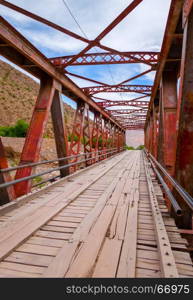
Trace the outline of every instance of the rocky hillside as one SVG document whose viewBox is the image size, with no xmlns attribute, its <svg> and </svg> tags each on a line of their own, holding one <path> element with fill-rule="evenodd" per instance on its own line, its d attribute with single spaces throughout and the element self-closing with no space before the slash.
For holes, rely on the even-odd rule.
<svg viewBox="0 0 193 300">
<path fill-rule="evenodd" d="M 0 126 L 8 126 L 13 125 L 18 121 L 16 120 L 22 119 L 29 123 L 33 110 L 36 98 L 38 94 L 39 86 L 34 80 L 19 71 L 8 64 L 0 60 L 0 115 Z M 65 119 L 68 124 L 68 129 L 69 131 L 73 120 L 74 110 L 68 105 L 64 103 Z M 51 117 L 50 116 L 45 133 L 45 136 L 49 137 L 53 137 L 53 133 Z"/>
</svg>

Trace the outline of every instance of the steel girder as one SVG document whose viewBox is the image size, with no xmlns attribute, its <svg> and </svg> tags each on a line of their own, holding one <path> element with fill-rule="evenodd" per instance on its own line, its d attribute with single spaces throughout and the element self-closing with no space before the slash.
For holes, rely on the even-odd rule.
<svg viewBox="0 0 193 300">
<path fill-rule="evenodd" d="M 86 112 L 85 103 L 80 101 L 77 104 L 77 106 L 74 118 L 72 132 L 70 136 L 70 144 L 69 151 L 68 155 L 70 156 L 79 154 L 81 149 L 81 141 L 83 137 L 83 133 L 85 114 Z M 77 162 L 79 158 L 77 157 L 70 160 L 71 163 Z M 75 171 L 77 169 L 77 165 L 71 167 L 71 171 Z"/>
<path fill-rule="evenodd" d="M 78 65 L 94 65 L 111 64 L 115 64 L 136 63 L 149 63 L 153 65 L 158 63 L 159 53 L 160 52 L 122 52 L 119 54 L 114 53 L 111 51 L 112 52 L 92 53 L 88 53 L 84 54 L 76 59 L 71 65 L 75 66 Z M 68 65 L 72 58 L 74 58 L 74 54 L 69 56 L 65 56 L 61 57 L 50 58 L 50 61 L 57 67 L 64 67 Z"/>
<path fill-rule="evenodd" d="M 20 165 L 28 163 L 38 162 L 42 142 L 43 140 L 43 135 L 44 131 L 48 118 L 52 103 L 55 91 L 55 84 L 54 80 L 48 77 L 44 77 L 46 78 L 42 78 L 38 97 L 35 106 L 28 131 L 23 148 L 20 160 Z M 32 183 L 31 179 L 30 181 L 25 181 L 18 183 L 14 186 L 16 195 L 18 197 L 30 192 Z M 25 167 L 17 170 L 15 178 L 17 179 L 31 175 L 33 171 L 33 167 Z"/>
<path fill-rule="evenodd" d="M 57 89 L 55 92 L 51 108 L 51 112 L 52 122 L 54 133 L 55 140 L 57 153 L 58 158 L 63 158 L 67 156 L 68 154 L 68 142 L 66 125 L 64 121 L 63 103 L 61 99 L 60 93 Z M 69 168 L 62 168 L 64 169 L 60 169 L 60 176 L 63 177 L 69 175 Z M 59 166 L 61 167 L 66 165 L 68 161 L 64 160 L 59 160 Z M 61 92 L 61 85 L 60 87 L 59 86 Z"/>
<path fill-rule="evenodd" d="M 192 183 L 193 171 L 193 132 L 192 128 L 193 120 L 193 88 L 192 81 L 193 59 L 192 52 L 193 54 L 193 7 L 188 15 L 188 21 L 185 23 L 184 32 L 182 54 L 182 60 L 180 72 L 181 77 L 179 94 L 178 111 L 177 117 L 178 117 L 177 127 L 178 131 L 177 144 L 177 150 L 176 161 L 175 176 L 177 180 L 188 193 L 193 197 L 193 187 Z M 192 212 L 189 208 L 179 196 L 178 200 L 181 206 L 184 210 L 184 215 L 179 225 L 184 228 L 192 228 Z"/>
<path fill-rule="evenodd" d="M 121 101 L 113 101 L 107 100 L 109 101 L 99 102 L 98 105 L 104 108 L 106 108 L 116 106 L 126 106 L 143 107 L 148 108 L 149 102 L 147 101 L 128 101 L 130 100 L 123 101 L 119 100 Z M 110 111 L 109 109 L 108 111 Z"/>
<path fill-rule="evenodd" d="M 124 84 L 126 85 L 119 85 L 109 86 L 111 85 L 103 86 L 99 86 L 85 87 L 81 89 L 88 95 L 93 95 L 99 93 L 103 93 L 124 92 L 128 93 L 128 92 L 145 94 L 146 96 L 150 95 L 152 90 L 152 86 L 150 85 L 128 85 Z"/>
</svg>

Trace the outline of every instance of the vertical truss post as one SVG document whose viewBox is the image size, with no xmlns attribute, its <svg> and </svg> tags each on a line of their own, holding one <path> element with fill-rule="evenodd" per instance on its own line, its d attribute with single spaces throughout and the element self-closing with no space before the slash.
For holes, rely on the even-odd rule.
<svg viewBox="0 0 193 300">
<path fill-rule="evenodd" d="M 85 115 L 84 119 L 83 136 L 83 141 L 84 147 L 85 159 L 90 159 L 92 154 L 92 150 L 91 133 L 90 122 L 89 109 L 89 105 L 87 104 L 85 104 Z M 93 163 L 92 162 L 91 160 L 87 161 L 86 162 L 86 166 L 87 166 Z"/>
<path fill-rule="evenodd" d="M 40 89 L 39 92 L 30 124 L 30 126 L 26 137 L 21 156 L 20 165 L 24 164 L 31 163 L 38 161 L 42 142 L 43 140 L 43 134 L 45 127 L 47 123 L 48 117 L 52 102 L 55 90 L 54 84 L 54 80 L 46 76 L 41 79 Z M 32 183 L 30 179 L 29 181 L 24 181 L 19 183 L 15 185 L 15 192 L 17 197 L 21 196 L 29 192 L 30 192 Z M 18 170 L 16 174 L 16 179 L 22 178 L 31 175 L 33 170 L 32 167 L 27 167 Z"/>
<path fill-rule="evenodd" d="M 153 152 L 153 116 L 152 112 L 151 112 L 149 124 L 149 150 L 152 155 Z"/>
<path fill-rule="evenodd" d="M 113 123 L 111 126 L 112 140 L 112 148 L 115 148 L 115 126 Z"/>
<path fill-rule="evenodd" d="M 100 113 L 99 122 L 99 137 L 98 150 L 103 150 L 104 144 L 103 133 L 104 127 L 102 115 Z M 100 155 L 99 160 L 101 160 L 104 158 L 101 156 Z M 102 154 L 103 154 L 103 152 L 99 153 Z"/>
<path fill-rule="evenodd" d="M 57 153 L 58 158 L 62 158 L 67 156 L 68 154 L 68 148 L 67 133 L 66 126 L 64 120 L 64 106 L 58 90 L 56 90 L 54 94 L 54 96 L 51 108 L 51 112 L 53 127 L 55 140 Z M 69 175 L 69 168 L 65 168 L 60 170 L 60 176 L 63 177 Z M 69 162 L 66 160 L 61 160 L 63 161 L 59 161 L 59 166 L 64 166 Z M 61 88 L 60 86 L 60 90 L 61 92 Z"/>
<path fill-rule="evenodd" d="M 15 199 L 15 194 L 13 186 L 11 186 L 9 187 L 0 189 L 0 205 L 6 204 L 7 203 Z M 4 149 L 3 144 L 1 138 L 0 139 L 0 170 L 3 169 L 8 168 L 8 163 L 6 158 Z M 8 172 L 4 173 L 1 173 L 0 171 L 0 184 L 7 183 L 5 182 L 11 181 L 11 177 L 9 173 Z"/>
<path fill-rule="evenodd" d="M 85 114 L 85 104 L 84 102 L 79 100 L 77 103 L 77 106 L 74 118 L 72 132 L 70 138 L 69 156 L 77 155 L 80 154 L 81 148 L 81 141 L 83 137 L 84 120 Z M 74 158 L 69 161 L 72 163 L 77 162 L 79 158 L 77 157 Z M 77 165 L 76 165 L 70 168 L 71 172 L 76 171 L 77 167 Z"/>
<path fill-rule="evenodd" d="M 159 106 L 159 122 L 158 135 L 158 139 L 157 156 L 158 162 L 164 166 L 164 153 L 165 149 L 164 140 L 164 121 L 163 117 L 164 113 L 163 106 L 163 102 L 162 95 L 160 95 Z"/>
<path fill-rule="evenodd" d="M 145 147 L 149 152 L 149 118 L 147 124 L 147 125 L 145 129 L 144 129 L 145 143 Z"/>
<path fill-rule="evenodd" d="M 108 150 L 111 149 L 111 124 L 110 119 L 107 124 L 107 132 L 108 130 L 107 135 L 107 148 Z M 109 155 L 110 154 L 107 154 L 107 158 Z"/>
<path fill-rule="evenodd" d="M 123 131 L 123 146 L 126 146 L 126 131 L 127 130 Z"/>
<path fill-rule="evenodd" d="M 161 89 L 163 105 L 163 109 L 164 115 L 163 114 L 164 127 L 163 125 L 164 133 L 164 144 L 165 148 L 164 155 L 164 163 L 167 170 L 172 177 L 174 174 L 174 167 L 176 155 L 176 124 L 177 102 L 177 72 L 173 71 L 169 71 L 167 72 L 163 72 L 162 77 L 162 84 Z"/>
<path fill-rule="evenodd" d="M 124 129 L 122 135 L 123 133 L 123 146 L 122 144 L 123 148 L 126 144 L 126 131 Z"/>
<path fill-rule="evenodd" d="M 92 130 L 92 150 L 94 155 L 93 156 L 93 162 L 94 164 L 97 160 L 97 153 L 99 146 L 98 147 L 99 143 L 99 122 L 100 114 L 98 112 L 94 111 L 94 120 Z"/>
<path fill-rule="evenodd" d="M 182 54 L 182 58 L 180 74 L 180 87 L 178 108 L 179 110 L 178 131 L 176 160 L 175 175 L 176 179 L 189 194 L 193 197 L 193 186 L 192 182 L 193 174 L 193 71 L 193 28 L 193 8 L 190 13 L 184 29 L 183 45 Z M 178 197 L 177 199 L 181 206 L 184 211 L 183 217 L 178 224 L 182 228 L 192 228 L 192 212 L 182 199 Z"/>
<path fill-rule="evenodd" d="M 153 156 L 157 159 L 158 143 L 158 111 L 159 107 L 154 103 L 153 108 Z"/>
<path fill-rule="evenodd" d="M 177 71 L 166 71 L 162 73 L 161 89 L 160 89 L 163 108 L 163 145 L 164 143 L 163 161 L 164 165 L 170 175 L 174 177 L 174 171 L 176 155 L 176 124 L 177 102 Z M 169 210 L 171 211 L 171 204 L 168 198 L 166 196 L 165 200 Z M 166 178 L 165 180 L 169 188 L 172 189 L 172 185 L 171 185 Z"/>
<path fill-rule="evenodd" d="M 118 153 L 119 149 L 119 129 L 116 125 L 115 127 L 115 132 L 116 142 L 115 140 L 116 144 L 115 146 L 116 148 Z"/>
<path fill-rule="evenodd" d="M 104 120 L 104 124 L 103 135 L 103 154 L 104 154 L 103 158 L 104 160 L 107 156 L 106 151 L 107 151 L 108 143 L 108 122 L 105 118 Z"/>
</svg>

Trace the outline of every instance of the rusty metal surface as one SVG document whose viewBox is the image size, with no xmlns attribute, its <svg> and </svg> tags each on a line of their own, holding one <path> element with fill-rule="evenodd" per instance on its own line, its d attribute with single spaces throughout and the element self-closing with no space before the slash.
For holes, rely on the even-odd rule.
<svg viewBox="0 0 193 300">
<path fill-rule="evenodd" d="M 79 65 L 93 65 L 114 64 L 136 63 L 149 63 L 153 65 L 157 63 L 158 63 L 159 52 L 141 51 L 136 52 L 132 51 L 133 52 L 120 52 L 120 56 L 112 52 L 92 53 L 88 53 L 81 56 L 72 63 L 70 64 L 74 66 Z M 75 55 L 71 55 L 67 56 L 51 58 L 50 59 L 50 60 L 55 66 L 60 67 L 65 67 L 74 56 Z"/>
<path fill-rule="evenodd" d="M 152 89 L 152 93 L 149 106 L 149 110 L 147 116 L 146 127 L 147 123 L 150 116 L 150 112 L 152 109 L 153 102 L 156 96 L 159 86 L 163 70 L 167 60 L 172 43 L 175 33 L 178 22 L 181 15 L 184 0 L 172 0 L 171 3 L 170 10 L 167 23 L 163 41 L 161 51 L 159 58 L 159 62 L 158 65 L 155 79 L 154 84 Z"/>
</svg>

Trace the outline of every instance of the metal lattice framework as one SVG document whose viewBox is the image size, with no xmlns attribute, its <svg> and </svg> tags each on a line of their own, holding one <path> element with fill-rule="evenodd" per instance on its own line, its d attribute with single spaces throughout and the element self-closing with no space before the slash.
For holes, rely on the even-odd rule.
<svg viewBox="0 0 193 300">
<path fill-rule="evenodd" d="M 159 53 L 157 52 L 122 52 L 119 54 L 117 54 L 112 51 L 107 53 L 106 52 L 102 53 L 91 53 L 85 54 L 77 58 L 71 65 L 92 65 L 113 64 L 138 63 L 144 63 L 153 67 L 155 67 L 158 62 Z M 67 66 L 74 56 L 70 54 L 70 56 L 57 57 L 53 58 L 50 59 L 53 64 L 57 67 L 63 67 L 65 68 Z"/>
<path fill-rule="evenodd" d="M 126 129 L 143 129 L 145 124 L 145 119 L 149 103 L 149 98 L 155 96 L 155 86 L 149 85 L 145 76 L 154 71 L 158 73 L 163 57 L 160 53 L 153 51 L 127 51 L 123 52 L 103 44 L 103 38 L 107 36 L 111 31 L 143 2 L 143 0 L 134 0 L 101 32 L 92 40 L 75 33 L 44 18 L 4 0 L 0 0 L 0 4 L 8 8 L 44 24 L 86 44 L 86 46 L 78 53 L 68 56 L 64 56 L 52 58 L 47 58 L 16 30 L 5 19 L 1 18 L 0 34 L 0 54 L 19 66 L 40 80 L 40 89 L 32 117 L 27 137 L 22 152 L 20 164 L 32 163 L 37 161 L 39 157 L 43 134 L 48 118 L 50 110 L 52 116 L 57 152 L 59 158 L 69 155 L 79 155 L 82 141 L 84 142 L 84 149 L 85 157 L 91 157 L 93 162 L 98 160 L 96 154 L 99 149 L 105 152 L 110 147 L 120 149 L 124 143 Z M 106 64 L 143 64 L 144 68 L 139 68 L 140 72 L 120 82 L 111 84 L 102 82 L 96 78 L 91 78 L 72 72 L 72 68 L 77 66 L 104 65 Z M 71 140 L 68 144 L 67 140 L 66 131 L 61 110 L 61 102 L 60 95 L 61 93 L 75 101 L 77 103 L 77 107 L 70 136 Z M 18 197 L 31 190 L 31 181 L 25 181 L 15 185 L 15 192 Z M 19 169 L 16 173 L 16 179 L 32 175 L 33 169 L 31 166 Z M 76 85 L 72 78 L 78 78 L 83 80 L 93 82 L 92 86 L 85 85 L 82 89 Z M 178 63 L 179 57 L 172 56 L 167 58 L 169 63 Z M 119 99 L 111 100 L 110 94 L 119 95 Z M 101 93 L 105 93 L 107 98 L 96 97 Z M 61 176 L 65 176 L 70 170 L 60 172 Z M 7 191 L 9 198 L 13 197 L 13 191 Z M 90 112 L 95 116 L 90 119 Z M 65 162 L 60 161 L 60 165 L 65 164 Z M 130 100 L 127 94 L 132 95 Z M 97 46 L 98 53 L 94 50 Z M 136 97 L 132 96 L 136 93 Z"/>
<path fill-rule="evenodd" d="M 95 84 L 95 86 L 82 88 L 83 92 L 90 97 L 97 103 L 97 105 L 105 109 L 114 104 L 107 99 L 102 103 L 98 103 L 93 96 L 98 93 L 134 93 L 151 96 L 152 86 L 145 85 L 127 84 L 131 81 L 141 78 L 143 79 L 146 74 L 156 70 L 159 59 L 159 53 L 154 51 L 137 51 L 139 52 L 131 51 L 121 52 L 115 49 L 106 46 L 101 43 L 102 39 L 109 33 L 127 16 L 144 0 L 135 0 L 125 8 L 125 10 L 120 13 L 117 18 L 110 23 L 94 40 L 90 40 L 43 18 L 6 1 L 1 1 L 2 4 L 33 19 L 43 23 L 72 37 L 80 41 L 87 43 L 87 45 L 80 53 L 68 56 L 56 57 L 50 59 L 51 63 L 61 72 L 65 75 L 89 81 Z M 116 85 L 108 84 L 102 82 L 94 79 L 73 73 L 68 71 L 68 66 L 116 64 L 135 64 L 133 63 L 144 64 L 149 67 L 149 69 L 132 77 L 128 78 Z M 119 103 L 117 100 L 115 105 L 124 106 L 138 106 L 147 107 L 148 103 L 142 103 L 137 100 L 133 103 L 122 99 Z M 98 52 L 88 53 L 88 51 L 97 46 L 97 47 L 104 51 Z M 33 65 L 26 65 L 24 67 L 33 68 Z M 67 96 L 69 96 L 68 92 Z"/>
</svg>

